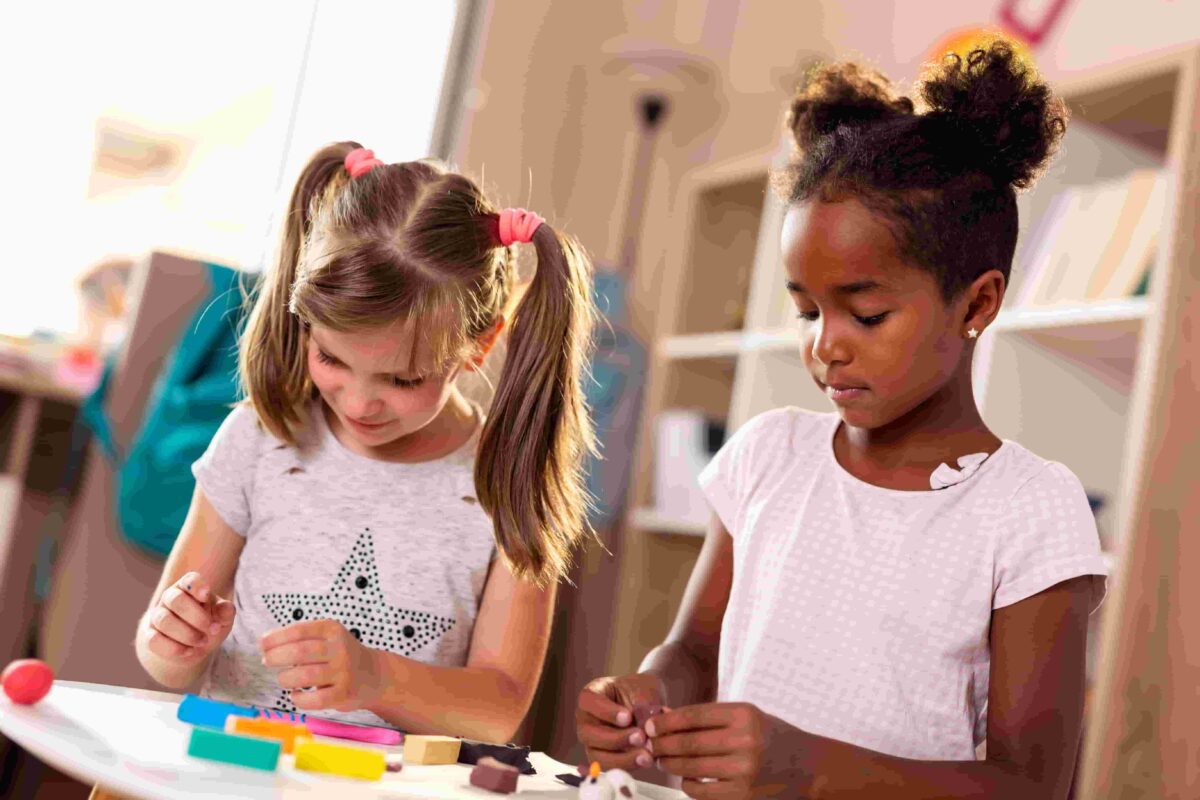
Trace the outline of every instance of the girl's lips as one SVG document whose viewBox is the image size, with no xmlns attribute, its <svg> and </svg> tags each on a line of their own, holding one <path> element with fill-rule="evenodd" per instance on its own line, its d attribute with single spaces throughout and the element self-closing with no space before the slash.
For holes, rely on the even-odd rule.
<svg viewBox="0 0 1200 800">
<path fill-rule="evenodd" d="M 366 423 L 347 417 L 347 421 L 354 427 L 364 431 L 373 431 L 378 430 L 386 426 L 387 423 Z"/>
<path fill-rule="evenodd" d="M 829 398 L 836 403 L 844 403 L 849 402 L 858 398 L 865 394 L 868 390 L 864 387 L 845 384 L 829 384 L 821 383 L 822 388 Z"/>
</svg>

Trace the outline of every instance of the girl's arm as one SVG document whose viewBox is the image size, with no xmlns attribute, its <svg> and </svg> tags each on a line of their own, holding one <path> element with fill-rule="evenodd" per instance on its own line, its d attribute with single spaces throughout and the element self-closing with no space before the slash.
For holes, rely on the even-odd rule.
<svg viewBox="0 0 1200 800">
<path fill-rule="evenodd" d="M 168 558 L 147 610 L 138 623 L 135 644 L 138 660 L 154 680 L 167 687 L 179 689 L 191 685 L 204 670 L 210 658 L 232 626 L 233 609 L 229 602 L 236 570 L 245 540 L 226 524 L 197 485 L 185 522 Z M 221 626 L 215 635 L 209 627 L 214 622 Z"/>
<path fill-rule="evenodd" d="M 665 705 L 679 706 L 715 700 L 718 655 L 722 623 L 730 595 L 733 571 L 733 541 L 719 517 L 714 514 L 709 525 L 709 530 L 684 594 L 678 614 L 665 641 L 649 652 L 641 664 L 640 671 L 656 676 L 661 683 Z"/>
<path fill-rule="evenodd" d="M 492 742 L 511 742 L 529 707 L 539 680 L 550 635 L 556 587 L 540 589 L 528 581 L 516 579 L 502 559 L 493 562 L 476 619 L 467 664 L 459 668 L 427 665 L 395 654 L 378 651 L 380 677 L 377 696 L 366 708 L 407 732 L 447 734 Z"/>
<path fill-rule="evenodd" d="M 696 798 L 727 796 L 732 784 L 770 788 L 783 797 L 892 798 L 1011 798 L 1057 800 L 1066 797 L 1072 780 L 1081 731 L 1086 637 L 1092 578 L 1076 578 L 993 613 L 991 640 L 992 653 L 988 711 L 987 759 L 983 761 L 926 762 L 890 756 L 800 731 L 745 704 L 717 704 L 677 710 L 652 721 L 654 749 L 664 770 L 684 777 L 683 789 Z M 715 763 L 709 743 L 731 742 L 735 736 L 744 747 Z M 719 774 L 722 780 L 712 784 L 698 780 Z"/>
<path fill-rule="evenodd" d="M 638 674 L 592 680 L 580 693 L 576 713 L 577 736 L 586 749 L 589 761 L 599 761 L 604 769 L 619 768 L 629 770 L 651 766 L 653 762 L 644 734 L 632 724 L 631 709 L 639 703 L 662 704 L 675 707 L 715 699 L 718 652 L 722 622 L 728 602 L 732 580 L 733 558 L 733 539 L 715 514 L 703 547 L 693 570 L 678 613 L 666 640 L 647 655 Z"/>
</svg>

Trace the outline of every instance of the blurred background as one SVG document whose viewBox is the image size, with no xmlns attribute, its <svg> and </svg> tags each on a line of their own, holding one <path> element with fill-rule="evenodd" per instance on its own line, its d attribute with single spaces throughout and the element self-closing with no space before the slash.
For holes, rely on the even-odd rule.
<svg viewBox="0 0 1200 800">
<path fill-rule="evenodd" d="M 6 4 L 0 11 L 0 151 L 8 156 L 1 202 L 5 260 L 0 316 L 0 661 L 35 654 L 67 679 L 150 687 L 126 642 L 152 591 L 191 492 L 189 462 L 202 452 L 234 391 L 227 352 L 233 327 L 201 312 L 217 301 L 236 315 L 238 285 L 252 281 L 273 249 L 275 218 L 306 157 L 325 142 L 355 138 L 388 162 L 437 155 L 482 181 L 496 203 L 532 208 L 582 240 L 597 262 L 597 288 L 609 323 L 599 338 L 590 395 L 607 457 L 589 475 L 601 503 L 593 520 L 609 553 L 592 547 L 563 591 L 542 686 L 521 737 L 564 761 L 579 759 L 573 728 L 574 697 L 591 676 L 630 671 L 666 633 L 701 543 L 706 511 L 694 479 L 727 435 L 755 414 L 780 405 L 829 408 L 804 375 L 778 271 L 779 204 L 767 190 L 769 170 L 788 156 L 781 128 L 786 100 L 812 64 L 845 57 L 862 60 L 909 87 L 924 63 L 998 33 L 1011 39 L 1070 104 L 1073 118 L 1060 158 L 1034 190 L 1021 197 L 1022 233 L 1005 312 L 980 342 L 976 392 L 992 429 L 1074 469 L 1088 489 L 1114 579 L 1090 637 L 1087 757 L 1096 794 L 1161 787 L 1174 770 L 1200 782 L 1195 754 L 1198 680 L 1196 596 L 1184 576 L 1195 572 L 1200 464 L 1199 302 L 1200 4 L 1178 0 L 1114 3 L 1097 0 L 604 0 L 583 4 L 542 0 L 209 2 L 200 7 L 126 0 L 96 4 Z M 87 790 L 1 742 L 0 794 L 70 796 Z"/>
</svg>

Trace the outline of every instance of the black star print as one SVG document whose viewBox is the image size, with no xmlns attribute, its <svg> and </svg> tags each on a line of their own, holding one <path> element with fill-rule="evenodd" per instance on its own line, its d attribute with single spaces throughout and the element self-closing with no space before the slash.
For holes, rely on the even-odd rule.
<svg viewBox="0 0 1200 800">
<path fill-rule="evenodd" d="M 340 623 L 366 646 L 408 656 L 441 638 L 454 624 L 454 619 L 388 605 L 379 583 L 371 533 L 368 528 L 359 537 L 351 553 L 340 569 L 330 591 L 325 594 L 283 594 L 275 593 L 263 595 L 263 601 L 278 623 L 284 626 L 304 620 L 331 619 Z"/>
</svg>

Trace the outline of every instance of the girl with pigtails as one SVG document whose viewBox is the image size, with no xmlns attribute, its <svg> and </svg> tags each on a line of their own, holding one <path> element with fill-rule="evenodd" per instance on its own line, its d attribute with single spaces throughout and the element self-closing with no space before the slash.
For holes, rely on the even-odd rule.
<svg viewBox="0 0 1200 800">
<path fill-rule="evenodd" d="M 344 720 L 501 742 L 511 739 L 531 703 L 546 651 L 557 583 L 586 527 L 582 461 L 594 444 L 581 384 L 593 319 L 589 262 L 577 243 L 527 211 L 495 208 L 473 181 L 430 161 L 384 164 L 355 142 L 327 145 L 310 159 L 292 192 L 277 260 L 261 286 L 240 345 L 240 371 L 245 394 L 193 470 L 198 482 L 190 512 L 136 635 L 137 654 L 151 677 L 175 689 L 202 678 L 202 693 L 223 700 Z M 506 327 L 509 348 L 489 413 L 468 401 L 455 382 L 464 372 L 478 370 Z M 537 271 L 519 303 L 512 307 L 516 243 L 533 244 Z"/>
</svg>

